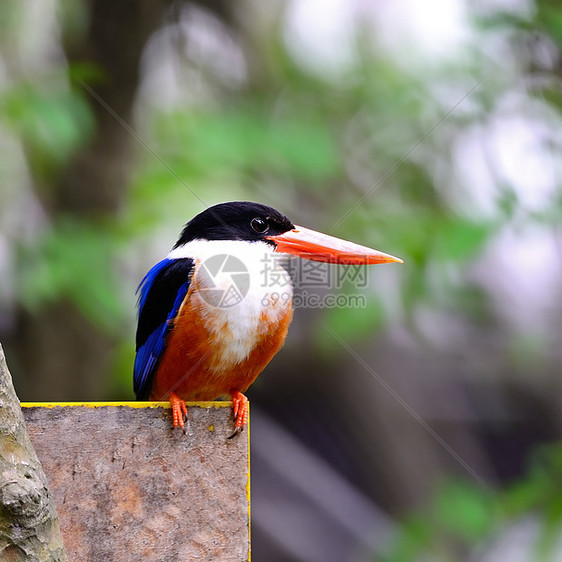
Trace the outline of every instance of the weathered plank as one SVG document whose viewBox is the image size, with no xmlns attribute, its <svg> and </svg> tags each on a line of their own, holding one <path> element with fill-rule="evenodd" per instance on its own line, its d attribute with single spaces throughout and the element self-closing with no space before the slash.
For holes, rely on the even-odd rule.
<svg viewBox="0 0 562 562">
<path fill-rule="evenodd" d="M 232 430 L 231 404 L 218 402 L 189 407 L 190 426 L 187 434 L 171 430 L 171 414 L 167 403 L 132 403 L 117 405 L 62 405 L 39 406 L 25 403 L 23 410 L 30 437 L 47 476 L 56 502 L 63 536 L 69 559 L 75 561 L 177 561 L 204 560 L 241 562 L 249 558 L 249 494 L 248 433 L 231 440 L 226 439 Z"/>
</svg>

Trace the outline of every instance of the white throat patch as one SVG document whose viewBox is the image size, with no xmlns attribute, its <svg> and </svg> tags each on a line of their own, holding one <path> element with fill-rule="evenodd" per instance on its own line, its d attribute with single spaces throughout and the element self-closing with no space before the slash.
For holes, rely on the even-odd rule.
<svg viewBox="0 0 562 562">
<path fill-rule="evenodd" d="M 203 317 L 206 327 L 210 332 L 221 336 L 221 345 L 215 350 L 223 364 L 233 365 L 244 360 L 255 347 L 264 328 L 261 324 L 265 321 L 265 330 L 270 322 L 275 322 L 292 308 L 292 284 L 288 273 L 280 264 L 282 254 L 276 254 L 272 246 L 264 242 L 193 240 L 171 251 L 167 257 L 171 259 L 191 258 L 196 260 L 197 291 L 192 292 L 190 297 L 203 313 Z"/>
</svg>

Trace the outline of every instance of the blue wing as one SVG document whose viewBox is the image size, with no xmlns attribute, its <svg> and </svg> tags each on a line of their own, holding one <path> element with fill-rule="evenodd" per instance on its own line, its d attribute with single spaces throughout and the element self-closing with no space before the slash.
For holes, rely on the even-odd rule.
<svg viewBox="0 0 562 562">
<path fill-rule="evenodd" d="M 139 295 L 138 305 L 139 309 L 136 339 L 136 354 L 134 366 L 134 390 L 138 400 L 146 400 L 149 396 L 154 375 L 166 346 L 167 336 L 172 328 L 173 322 L 188 292 L 193 271 L 194 260 L 189 258 L 175 259 L 166 258 L 154 266 L 146 275 L 141 282 L 137 291 Z"/>
</svg>

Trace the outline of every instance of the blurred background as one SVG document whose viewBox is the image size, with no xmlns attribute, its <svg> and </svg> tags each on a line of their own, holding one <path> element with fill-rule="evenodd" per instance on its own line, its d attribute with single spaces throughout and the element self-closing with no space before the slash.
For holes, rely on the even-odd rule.
<svg viewBox="0 0 562 562">
<path fill-rule="evenodd" d="M 168 252 L 185 222 L 211 204 L 236 199 L 255 200 L 278 208 L 295 222 L 398 255 L 406 264 L 371 268 L 366 288 L 344 283 L 343 292 L 365 295 L 365 307 L 298 308 L 285 348 L 252 387 L 252 535 L 254 560 L 304 562 L 421 561 L 519 562 L 562 559 L 562 200 L 562 4 L 546 0 L 397 0 L 393 2 L 329 0 L 226 1 L 104 0 L 3 0 L 0 10 L 0 335 L 21 400 L 132 400 L 136 286 L 148 268 Z"/>
</svg>

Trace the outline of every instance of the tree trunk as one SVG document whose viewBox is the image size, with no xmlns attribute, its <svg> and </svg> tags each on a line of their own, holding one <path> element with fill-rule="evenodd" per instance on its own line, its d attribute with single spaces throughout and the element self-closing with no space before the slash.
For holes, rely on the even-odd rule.
<svg viewBox="0 0 562 562">
<path fill-rule="evenodd" d="M 27 434 L 23 417 L 1 346 L 0 347 L 0 559 L 13 562 L 66 561 L 67 559 L 59 527 L 55 504 L 50 493 L 45 475 Z"/>
</svg>

